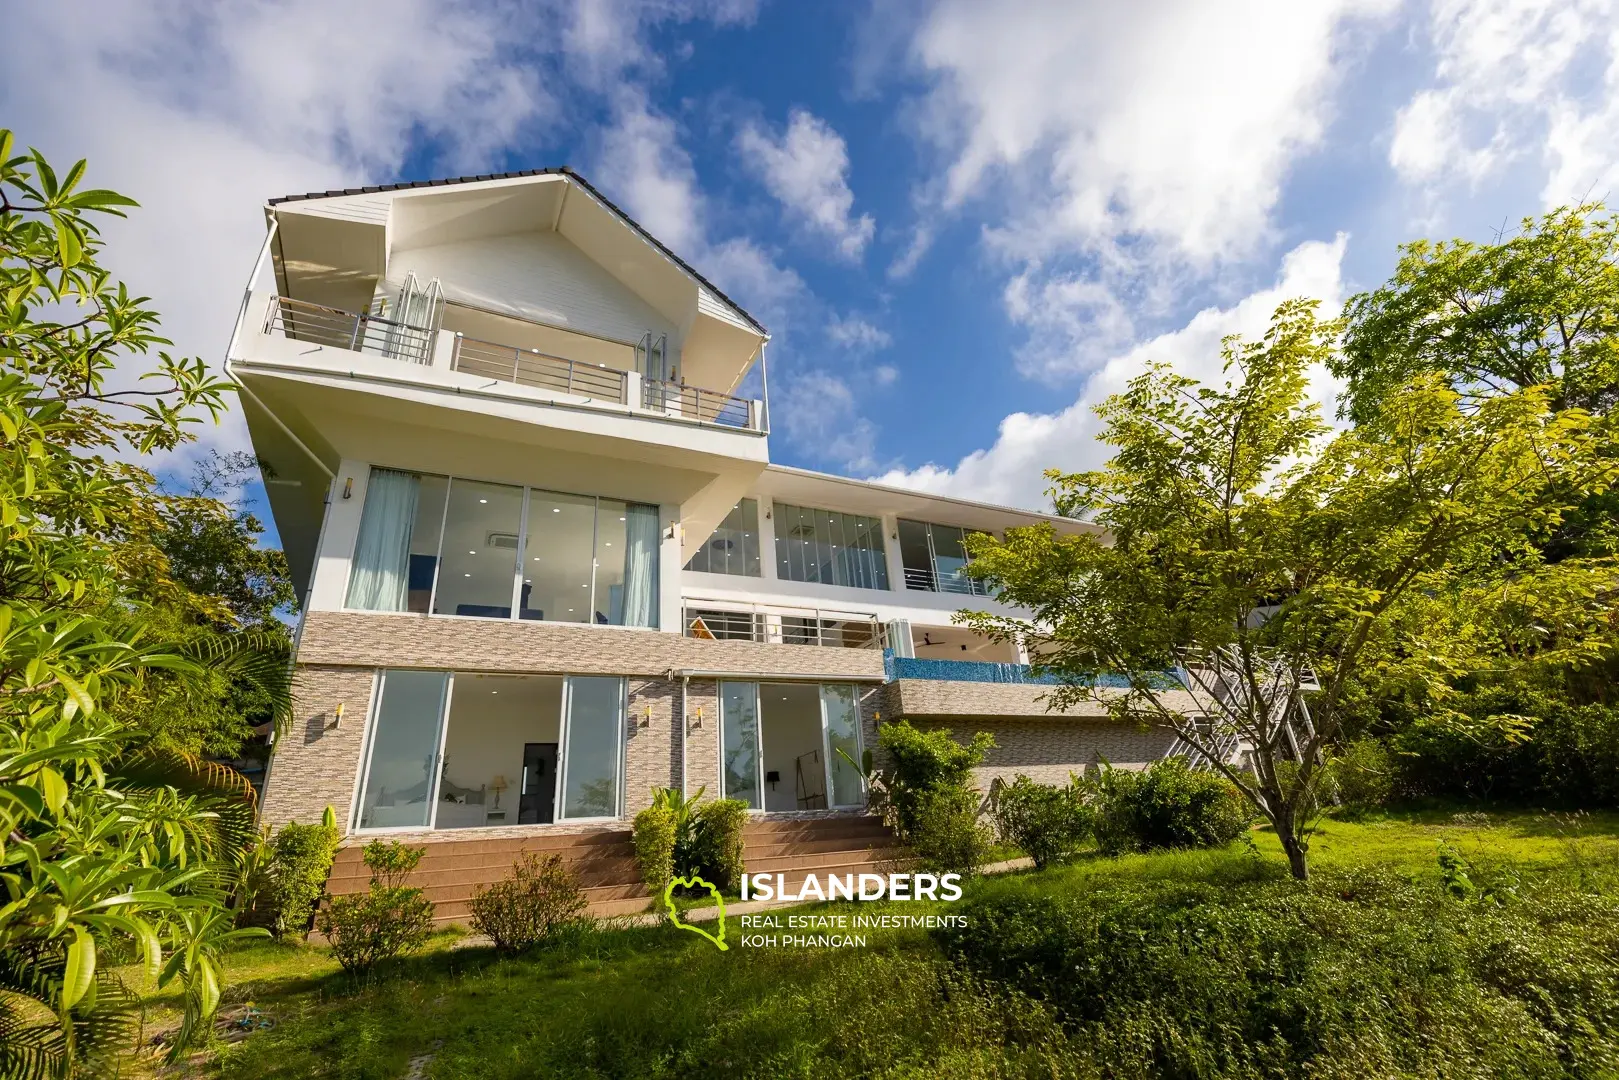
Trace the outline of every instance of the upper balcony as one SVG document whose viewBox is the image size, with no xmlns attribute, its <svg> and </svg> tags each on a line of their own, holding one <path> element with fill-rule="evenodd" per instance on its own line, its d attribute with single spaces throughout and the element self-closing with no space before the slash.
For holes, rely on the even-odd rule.
<svg viewBox="0 0 1619 1080">
<path fill-rule="evenodd" d="M 420 325 L 374 313 L 350 311 L 272 294 L 264 299 L 265 311 L 259 330 L 262 337 L 316 346 L 292 350 L 304 362 L 351 369 L 356 355 L 379 357 L 414 367 L 381 368 L 382 375 L 418 382 L 424 375 L 456 390 L 474 389 L 521 400 L 590 408 L 760 435 L 767 434 L 763 402 L 643 374 L 649 349 L 536 324 L 527 324 L 450 304 L 441 309 L 440 326 Z M 287 352 L 273 343 L 249 343 L 244 352 L 249 363 Z M 451 326 L 465 324 L 507 340 L 486 340 Z M 555 352 L 509 342 L 542 338 Z"/>
</svg>

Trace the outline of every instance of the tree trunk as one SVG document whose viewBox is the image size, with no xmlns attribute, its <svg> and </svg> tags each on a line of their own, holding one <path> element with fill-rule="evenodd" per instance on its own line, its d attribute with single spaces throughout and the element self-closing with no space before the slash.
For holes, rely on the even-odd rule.
<svg viewBox="0 0 1619 1080">
<path fill-rule="evenodd" d="M 1290 871 L 1296 880 L 1305 881 L 1309 876 L 1306 846 L 1296 833 L 1292 813 L 1279 815 L 1275 823 L 1278 836 L 1288 860 Z"/>
</svg>

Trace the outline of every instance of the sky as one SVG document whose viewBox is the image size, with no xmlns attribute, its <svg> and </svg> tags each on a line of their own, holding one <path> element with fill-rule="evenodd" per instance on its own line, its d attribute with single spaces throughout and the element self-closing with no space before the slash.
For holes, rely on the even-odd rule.
<svg viewBox="0 0 1619 1080">
<path fill-rule="evenodd" d="M 1487 240 L 1554 205 L 1619 196 L 1619 0 L 1134 0 L 969 0 L 788 3 L 763 0 L 538 0 L 484 3 L 348 0 L 64 0 L 10 7 L 0 73 L 0 123 L 58 163 L 89 158 L 88 183 L 133 195 L 143 206 L 107 229 L 109 265 L 137 292 L 151 297 L 178 352 L 220 362 L 263 234 L 263 201 L 295 192 L 568 164 L 770 327 L 772 461 L 1008 505 L 1046 509 L 1044 470 L 1096 468 L 1109 457 L 1090 409 L 1156 359 L 1200 379 L 1218 376 L 1223 336 L 1260 334 L 1280 300 L 1312 296 L 1329 312 L 1391 274 L 1399 244 L 1419 237 Z M 233 415 L 184 452 L 247 448 L 245 426 Z M 1311 391 L 1330 411 L 1335 385 L 1318 371 Z"/>
</svg>

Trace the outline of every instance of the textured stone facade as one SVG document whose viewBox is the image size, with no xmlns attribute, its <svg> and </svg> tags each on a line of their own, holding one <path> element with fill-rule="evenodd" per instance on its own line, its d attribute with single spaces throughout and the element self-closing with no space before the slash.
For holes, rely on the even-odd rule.
<svg viewBox="0 0 1619 1080">
<path fill-rule="evenodd" d="M 906 718 L 918 721 L 931 718 L 966 717 L 1105 717 L 1106 709 L 1101 701 L 1082 702 L 1059 713 L 1050 712 L 1047 700 L 1054 686 L 1031 684 L 902 679 L 884 686 L 884 718 Z M 1191 694 L 1184 692 L 1167 692 L 1160 695 L 1168 708 L 1192 712 L 1195 708 Z"/>
<path fill-rule="evenodd" d="M 374 669 L 298 664 L 293 677 L 294 720 L 275 744 L 261 812 L 265 822 L 277 828 L 289 821 L 318 822 L 328 804 L 334 808 L 340 825 L 350 820 L 361 751 L 375 679 Z M 343 718 L 337 722 L 336 708 L 343 705 Z"/>
<path fill-rule="evenodd" d="M 997 744 L 986 756 L 985 763 L 976 770 L 979 786 L 986 791 L 996 777 L 1011 782 L 1019 773 L 1044 784 L 1065 784 L 1071 774 L 1084 774 L 1104 760 L 1117 767 L 1139 769 L 1163 757 L 1173 742 L 1173 735 L 1163 728 L 1143 729 L 1131 724 L 1102 720 L 1052 718 L 1048 720 L 1013 720 L 917 721 L 918 728 L 947 728 L 957 740 L 965 741 L 978 731 L 990 732 Z"/>
<path fill-rule="evenodd" d="M 661 676 L 678 669 L 757 675 L 784 674 L 841 678 L 880 679 L 885 671 L 880 650 L 769 644 L 741 641 L 705 641 L 665 632 L 559 623 L 436 617 L 423 615 L 309 611 L 301 633 L 298 660 L 304 664 L 407 667 L 495 672 Z"/>
</svg>

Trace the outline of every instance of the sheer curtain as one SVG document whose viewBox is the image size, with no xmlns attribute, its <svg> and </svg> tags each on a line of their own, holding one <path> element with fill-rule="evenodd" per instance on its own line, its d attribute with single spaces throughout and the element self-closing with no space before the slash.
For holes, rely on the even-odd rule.
<svg viewBox="0 0 1619 1080">
<path fill-rule="evenodd" d="M 346 606 L 352 609 L 380 611 L 405 611 L 406 607 L 411 529 L 416 516 L 420 479 L 414 474 L 373 467 L 370 475 L 349 585 Z"/>
<path fill-rule="evenodd" d="M 626 544 L 624 568 L 624 625 L 656 628 L 659 622 L 659 554 L 661 535 L 657 505 L 628 504 L 626 515 Z"/>
</svg>

